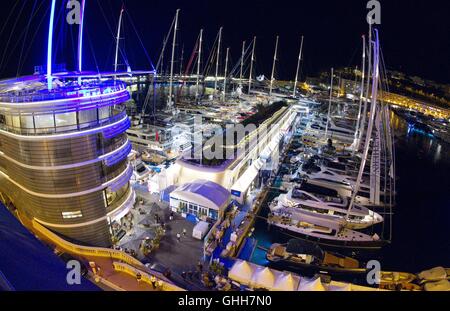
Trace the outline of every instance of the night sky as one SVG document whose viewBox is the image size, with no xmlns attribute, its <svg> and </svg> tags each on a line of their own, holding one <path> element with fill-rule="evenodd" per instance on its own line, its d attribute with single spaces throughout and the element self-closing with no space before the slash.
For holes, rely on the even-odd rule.
<svg viewBox="0 0 450 311">
<path fill-rule="evenodd" d="M 137 30 L 152 61 L 156 63 L 162 44 L 163 37 L 168 31 L 176 9 L 181 8 L 179 47 L 185 45 L 185 59 L 189 58 L 201 27 L 205 29 L 205 50 L 209 53 L 219 27 L 224 26 L 224 46 L 231 48 L 232 63 L 236 62 L 240 56 L 242 40 L 250 41 L 253 35 L 257 35 L 256 61 L 256 73 L 270 75 L 275 40 L 276 34 L 280 36 L 280 50 L 277 79 L 293 79 L 296 65 L 301 34 L 305 36 L 303 77 L 331 67 L 355 66 L 360 64 L 361 50 L 361 35 L 367 32 L 368 25 L 365 20 L 367 12 L 365 0 L 312 0 L 308 1 L 296 0 L 224 0 L 180 1 L 164 0 L 86 0 L 86 36 L 84 54 L 87 70 L 111 70 L 114 62 L 114 39 L 120 8 L 124 1 L 128 13 L 125 18 L 123 47 L 132 69 L 151 69 L 150 65 L 133 27 Z M 381 24 L 379 28 L 382 47 L 387 67 L 440 82 L 450 83 L 450 25 L 446 0 L 419 0 L 381 0 L 382 8 Z M 50 0 L 2 0 L 0 16 L 0 78 L 33 73 L 33 65 L 45 65 Z M 77 27 L 65 24 L 65 1 L 59 0 L 57 4 L 58 21 L 55 26 L 55 43 L 56 63 L 67 63 L 68 70 L 74 68 Z M 34 6 L 34 17 L 29 21 Z"/>
</svg>

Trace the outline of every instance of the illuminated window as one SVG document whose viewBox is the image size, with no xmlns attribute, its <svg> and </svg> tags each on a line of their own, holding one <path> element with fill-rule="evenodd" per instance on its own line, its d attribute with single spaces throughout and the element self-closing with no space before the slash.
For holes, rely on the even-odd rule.
<svg viewBox="0 0 450 311">
<path fill-rule="evenodd" d="M 62 212 L 62 215 L 64 219 L 70 219 L 79 218 L 83 217 L 83 216 L 81 211 L 76 211 L 74 212 Z"/>
</svg>

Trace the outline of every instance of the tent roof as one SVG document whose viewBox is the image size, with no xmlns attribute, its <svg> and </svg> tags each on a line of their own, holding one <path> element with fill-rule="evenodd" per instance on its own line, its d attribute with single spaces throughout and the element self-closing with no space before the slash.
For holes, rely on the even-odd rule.
<svg viewBox="0 0 450 311">
<path fill-rule="evenodd" d="M 298 277 L 294 277 L 291 273 L 287 273 L 280 275 L 275 282 L 274 289 L 280 291 L 296 291 L 298 287 L 299 282 L 299 278 Z"/>
<path fill-rule="evenodd" d="M 247 285 L 251 282 L 254 270 L 253 268 L 248 262 L 239 260 L 235 262 L 235 263 L 230 270 L 228 274 L 229 277 L 234 280 Z"/>
<path fill-rule="evenodd" d="M 275 283 L 275 276 L 273 272 L 268 268 L 267 267 L 263 269 L 261 269 L 255 273 L 254 277 L 254 281 L 255 285 L 269 289 L 272 289 Z"/>
<path fill-rule="evenodd" d="M 230 192 L 220 185 L 216 183 L 210 181 L 204 180 L 197 180 L 191 183 L 187 183 L 179 187 L 171 193 L 171 196 L 176 197 L 183 197 L 200 198 L 209 202 L 218 209 L 224 205 L 228 200 L 230 196 Z"/>
<path fill-rule="evenodd" d="M 326 290 L 321 281 L 320 277 L 319 277 L 314 280 L 308 281 L 307 281 L 304 279 L 303 278 L 304 282 L 300 282 L 299 291 L 326 291 Z"/>
</svg>

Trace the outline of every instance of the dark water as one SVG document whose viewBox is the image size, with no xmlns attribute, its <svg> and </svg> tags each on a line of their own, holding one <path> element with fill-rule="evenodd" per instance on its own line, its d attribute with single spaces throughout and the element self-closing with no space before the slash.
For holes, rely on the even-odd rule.
<svg viewBox="0 0 450 311">
<path fill-rule="evenodd" d="M 450 267 L 450 145 L 440 141 L 424 133 L 417 132 L 409 128 L 407 122 L 392 114 L 392 124 L 396 134 L 396 147 L 397 204 L 394 210 L 392 236 L 392 243 L 376 253 L 371 254 L 363 259 L 380 259 L 383 270 L 417 272 L 440 265 Z M 255 225 L 255 237 L 262 248 L 268 248 L 273 243 L 287 243 L 287 237 L 273 230 L 269 230 L 264 219 L 258 219 Z M 268 263 L 265 258 L 265 252 L 258 247 L 253 254 L 252 261 L 264 265 Z M 261 216 L 266 217 L 268 209 L 264 207 Z"/>
<path fill-rule="evenodd" d="M 439 265 L 450 267 L 450 145 L 440 141 L 426 134 L 412 130 L 405 121 L 393 114 L 392 123 L 397 137 L 396 146 L 397 204 L 394 211 L 393 224 L 393 237 L 392 244 L 383 250 L 382 264 L 391 269 L 415 272 Z"/>
</svg>

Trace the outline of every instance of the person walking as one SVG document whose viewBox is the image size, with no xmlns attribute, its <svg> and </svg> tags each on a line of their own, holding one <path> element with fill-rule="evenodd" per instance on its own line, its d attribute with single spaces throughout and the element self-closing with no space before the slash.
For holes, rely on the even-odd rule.
<svg viewBox="0 0 450 311">
<path fill-rule="evenodd" d="M 163 289 L 163 281 L 162 280 L 158 280 L 157 283 L 158 288 L 161 292 Z"/>
<path fill-rule="evenodd" d="M 203 263 L 202 265 L 201 261 L 198 261 L 197 267 L 200 273 L 204 272 L 203 271 Z"/>
<path fill-rule="evenodd" d="M 157 280 L 155 276 L 153 274 L 150 279 L 152 286 L 155 291 L 156 288 L 156 284 Z"/>
<path fill-rule="evenodd" d="M 184 227 L 183 232 L 183 236 L 186 236 L 187 231 L 186 230 Z"/>
<path fill-rule="evenodd" d="M 170 213 L 169 220 L 172 221 L 174 217 L 174 213 L 172 210 Z"/>
<path fill-rule="evenodd" d="M 176 236 L 178 242 L 182 241 L 181 240 L 181 236 L 178 232 Z"/>
</svg>

